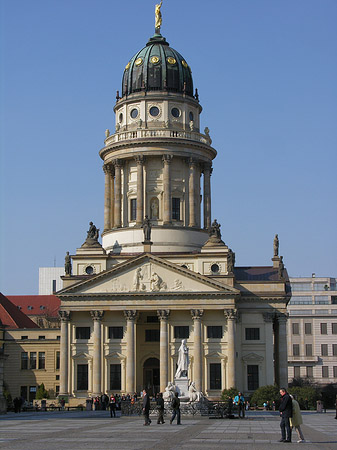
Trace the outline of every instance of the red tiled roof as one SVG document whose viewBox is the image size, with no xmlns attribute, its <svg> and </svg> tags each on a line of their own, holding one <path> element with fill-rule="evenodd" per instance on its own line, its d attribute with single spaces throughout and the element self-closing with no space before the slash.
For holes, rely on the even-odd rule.
<svg viewBox="0 0 337 450">
<path fill-rule="evenodd" d="M 35 323 L 21 311 L 6 297 L 0 292 L 0 319 L 2 323 L 6 326 L 10 328 L 39 328 L 37 324 Z"/>
<path fill-rule="evenodd" d="M 45 316 L 46 315 L 50 317 L 58 317 L 58 313 L 60 305 L 60 299 L 54 295 L 23 295 L 11 296 L 6 297 L 17 307 L 25 314 L 29 316 L 32 315 L 37 316 L 41 315 Z"/>
</svg>

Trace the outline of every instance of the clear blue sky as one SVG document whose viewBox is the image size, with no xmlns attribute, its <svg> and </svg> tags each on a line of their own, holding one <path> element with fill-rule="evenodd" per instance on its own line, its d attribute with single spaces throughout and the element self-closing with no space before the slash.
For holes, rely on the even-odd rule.
<svg viewBox="0 0 337 450">
<path fill-rule="evenodd" d="M 201 126 L 210 128 L 214 146 L 218 152 L 212 177 L 212 215 L 221 223 L 223 239 L 236 253 L 237 265 L 270 265 L 272 255 L 274 234 L 279 233 L 281 251 L 290 276 L 336 276 L 337 112 L 337 0 L 164 0 L 162 33 L 171 45 L 183 55 L 191 67 L 203 109 Z M 85 239 L 89 221 L 103 229 L 104 176 L 98 152 L 103 146 L 105 128 L 113 129 L 113 107 L 125 65 L 154 32 L 154 0 L 130 0 L 126 2 L 106 0 L 1 0 L 1 170 L 1 245 L 0 290 L 5 294 L 33 294 L 38 292 L 38 267 L 63 266 L 65 251 L 75 252 Z"/>
</svg>

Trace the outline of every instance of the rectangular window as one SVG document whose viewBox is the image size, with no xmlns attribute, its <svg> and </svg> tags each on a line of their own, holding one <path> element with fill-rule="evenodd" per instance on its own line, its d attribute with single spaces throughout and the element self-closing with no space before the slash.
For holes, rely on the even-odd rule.
<svg viewBox="0 0 337 450">
<path fill-rule="evenodd" d="M 38 356 L 39 360 L 39 369 L 45 369 L 45 352 L 39 352 Z"/>
<path fill-rule="evenodd" d="M 179 339 L 188 339 L 189 337 L 189 326 L 174 326 L 174 338 Z"/>
<path fill-rule="evenodd" d="M 337 366 L 333 366 L 333 377 L 336 378 L 337 378 Z"/>
<path fill-rule="evenodd" d="M 219 363 L 210 363 L 210 389 L 215 389 L 220 390 L 221 388 L 221 364 Z"/>
<path fill-rule="evenodd" d="M 322 282 L 320 283 L 316 282 L 318 283 L 314 283 L 314 291 L 324 291 L 325 289 L 326 283 Z"/>
<path fill-rule="evenodd" d="M 112 326 L 114 327 L 109 327 L 109 339 L 123 339 L 123 326 Z"/>
<path fill-rule="evenodd" d="M 337 344 L 332 344 L 332 350 L 333 356 L 337 356 Z"/>
<path fill-rule="evenodd" d="M 299 344 L 293 344 L 293 356 L 298 356 L 300 355 Z"/>
<path fill-rule="evenodd" d="M 28 340 L 28 336 L 21 336 L 21 340 Z"/>
<path fill-rule="evenodd" d="M 137 199 L 131 199 L 130 202 L 130 219 L 131 221 L 135 221 L 136 220 L 137 212 Z"/>
<path fill-rule="evenodd" d="M 56 292 L 57 289 L 56 284 L 56 280 L 52 280 L 52 291 L 53 293 Z"/>
<path fill-rule="evenodd" d="M 292 326 L 292 332 L 294 335 L 298 335 L 299 333 L 299 323 L 293 323 Z"/>
<path fill-rule="evenodd" d="M 145 330 L 145 341 L 148 342 L 159 342 L 160 340 L 160 333 L 159 329 L 147 329 L 149 330 Z"/>
<path fill-rule="evenodd" d="M 329 378 L 329 367 L 327 366 L 322 366 L 322 377 L 325 378 Z"/>
<path fill-rule="evenodd" d="M 57 397 L 59 395 L 60 387 L 61 386 L 57 385 L 55 387 L 55 393 Z"/>
<path fill-rule="evenodd" d="M 55 365 L 55 369 L 58 370 L 60 369 L 60 351 L 56 351 L 56 358 Z"/>
<path fill-rule="evenodd" d="M 76 339 L 86 339 L 86 340 L 90 339 L 90 327 L 76 327 Z"/>
<path fill-rule="evenodd" d="M 60 379 L 60 375 L 56 375 L 55 377 L 56 381 L 59 381 Z"/>
<path fill-rule="evenodd" d="M 37 356 L 36 352 L 30 352 L 30 369 L 33 370 L 37 368 Z"/>
<path fill-rule="evenodd" d="M 337 323 L 333 323 L 331 324 L 332 326 L 332 334 L 337 334 Z"/>
<path fill-rule="evenodd" d="M 28 369 L 28 352 L 21 352 L 21 369 L 26 370 L 24 369 Z"/>
<path fill-rule="evenodd" d="M 306 376 L 310 378 L 313 378 L 313 366 L 307 366 L 306 369 Z"/>
<path fill-rule="evenodd" d="M 115 391 L 117 390 L 121 390 L 121 364 L 110 364 L 110 390 Z"/>
<path fill-rule="evenodd" d="M 293 296 L 291 300 L 291 304 L 312 304 L 312 297 L 310 296 Z"/>
<path fill-rule="evenodd" d="M 38 339 L 41 340 L 45 340 L 45 336 L 38 336 Z"/>
<path fill-rule="evenodd" d="M 307 335 L 311 335 L 312 333 L 312 328 L 311 323 L 306 323 L 304 324 L 305 328 L 305 334 Z"/>
<path fill-rule="evenodd" d="M 77 390 L 88 390 L 88 365 L 86 364 L 78 364 L 77 367 Z"/>
<path fill-rule="evenodd" d="M 258 328 L 245 328 L 245 336 L 246 340 L 259 340 L 260 338 L 260 329 Z"/>
<path fill-rule="evenodd" d="M 300 376 L 300 366 L 294 366 L 294 378 L 299 378 Z"/>
<path fill-rule="evenodd" d="M 321 334 L 327 334 L 327 323 L 321 323 L 320 326 Z"/>
<path fill-rule="evenodd" d="M 312 344 L 306 344 L 305 349 L 306 347 L 306 356 L 312 356 Z"/>
<path fill-rule="evenodd" d="M 28 387 L 26 386 L 21 386 L 20 389 L 20 394 L 21 398 L 24 398 L 22 399 L 27 400 L 28 396 Z"/>
<path fill-rule="evenodd" d="M 222 326 L 207 326 L 207 338 L 212 338 L 221 339 L 223 336 L 223 331 Z"/>
<path fill-rule="evenodd" d="M 311 291 L 311 283 L 299 283 L 293 282 L 292 281 L 291 286 L 292 291 Z"/>
<path fill-rule="evenodd" d="M 321 356 L 328 356 L 328 344 L 321 344 Z"/>
<path fill-rule="evenodd" d="M 337 296 L 331 296 L 331 304 L 337 304 Z"/>
<path fill-rule="evenodd" d="M 247 380 L 248 390 L 251 391 L 256 390 L 259 386 L 259 369 L 258 365 L 248 365 L 247 368 Z"/>
<path fill-rule="evenodd" d="M 321 305 L 325 304 L 329 304 L 329 297 L 327 296 L 315 296 L 315 304 L 323 304 Z"/>
<path fill-rule="evenodd" d="M 180 198 L 172 198 L 172 220 L 180 220 Z"/>
</svg>

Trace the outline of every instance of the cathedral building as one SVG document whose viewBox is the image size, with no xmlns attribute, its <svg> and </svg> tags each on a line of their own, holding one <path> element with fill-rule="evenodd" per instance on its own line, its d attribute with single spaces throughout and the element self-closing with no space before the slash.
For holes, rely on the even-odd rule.
<svg viewBox="0 0 337 450">
<path fill-rule="evenodd" d="M 106 130 L 105 146 L 98 152 L 103 162 L 105 185 L 104 228 L 99 242 L 99 230 L 91 222 L 86 240 L 75 254 L 66 256 L 66 274 L 63 278 L 63 289 L 55 293 L 61 301 L 60 394 L 79 399 L 104 393 L 134 393 L 146 387 L 152 392 L 164 391 L 169 381 L 174 382 L 179 347 L 185 338 L 189 352 L 189 380 L 195 382 L 196 388 L 210 397 L 218 397 L 224 388 L 236 387 L 248 395 L 261 385 L 274 384 L 287 385 L 286 307 L 290 297 L 288 276 L 275 243 L 272 265 L 262 267 L 236 267 L 234 253 L 221 237 L 220 226 L 211 214 L 211 181 L 212 165 L 217 153 L 214 148 L 207 127 L 201 132 L 200 115 L 202 111 L 197 92 L 193 87 L 192 73 L 187 59 L 169 45 L 160 32 L 160 19 L 154 35 L 127 63 L 122 78 L 122 87 L 114 107 L 115 119 L 114 134 Z"/>
</svg>

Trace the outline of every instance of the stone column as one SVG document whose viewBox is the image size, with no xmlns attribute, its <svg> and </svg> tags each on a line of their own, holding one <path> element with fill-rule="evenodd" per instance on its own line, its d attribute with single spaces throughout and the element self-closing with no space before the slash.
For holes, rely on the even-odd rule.
<svg viewBox="0 0 337 450">
<path fill-rule="evenodd" d="M 114 166 L 112 165 L 110 165 L 110 173 L 111 177 L 110 190 L 111 208 L 110 206 L 110 219 L 111 229 L 114 225 L 114 203 L 115 205 L 114 198 L 115 197 L 114 192 L 115 175 Z"/>
<path fill-rule="evenodd" d="M 163 158 L 164 167 L 163 170 L 163 221 L 164 225 L 171 224 L 172 218 L 172 207 L 171 192 L 170 169 L 170 164 L 172 159 L 172 155 L 164 155 Z"/>
<path fill-rule="evenodd" d="M 278 344 L 278 349 L 277 353 L 278 359 L 277 363 L 278 372 L 277 376 L 279 385 L 281 387 L 288 387 L 288 367 L 287 344 L 287 322 L 288 314 L 278 313 L 276 317 L 278 324 L 277 330 L 278 334 L 277 342 Z"/>
<path fill-rule="evenodd" d="M 235 321 L 237 320 L 238 316 L 237 310 L 233 309 L 224 310 L 225 317 L 227 317 L 227 322 L 228 344 L 228 384 L 227 388 L 235 387 L 236 382 L 235 371 Z"/>
<path fill-rule="evenodd" d="M 211 165 L 212 167 L 211 163 L 205 163 L 204 166 L 203 170 L 204 176 L 203 195 L 204 209 L 204 229 L 210 229 L 211 225 L 211 186 L 210 179 L 212 170 Z"/>
<path fill-rule="evenodd" d="M 189 162 L 190 173 L 189 176 L 189 226 L 192 227 L 196 227 L 197 225 L 196 217 L 197 205 L 196 200 L 196 190 L 197 192 L 196 185 L 196 177 L 197 165 L 197 161 L 190 157 Z"/>
<path fill-rule="evenodd" d="M 202 373 L 202 327 L 201 318 L 204 312 L 203 310 L 196 309 L 191 311 L 192 318 L 194 322 L 194 347 L 193 345 L 194 351 L 193 353 L 194 357 L 194 380 L 196 387 L 197 391 L 202 391 L 202 382 L 203 378 Z"/>
<path fill-rule="evenodd" d="M 94 323 L 93 344 L 93 396 L 101 395 L 101 381 L 102 377 L 101 368 L 102 359 L 101 354 L 102 354 L 101 335 L 101 321 L 104 315 L 104 311 L 92 310 L 90 313 Z"/>
<path fill-rule="evenodd" d="M 160 392 L 164 392 L 166 387 L 168 383 L 168 320 L 170 312 L 169 310 L 158 310 L 157 314 L 160 321 Z"/>
<path fill-rule="evenodd" d="M 114 160 L 113 162 L 115 170 L 115 174 L 114 203 L 114 227 L 117 228 L 121 227 L 121 169 L 122 165 L 120 160 Z"/>
<path fill-rule="evenodd" d="M 104 209 L 104 231 L 111 229 L 111 171 L 109 165 L 104 165 L 103 168 L 105 175 L 105 190 Z"/>
<path fill-rule="evenodd" d="M 265 372 L 266 376 L 265 383 L 267 385 L 274 385 L 274 367 L 272 363 L 274 358 L 273 343 L 273 327 L 274 313 L 263 313 L 263 316 L 265 324 Z"/>
<path fill-rule="evenodd" d="M 143 222 L 144 216 L 144 206 L 143 197 L 144 193 L 143 168 L 144 160 L 143 156 L 139 156 L 141 155 L 135 157 L 135 158 L 137 165 L 137 203 L 136 220 L 136 224 L 137 226 L 141 226 Z"/>
<path fill-rule="evenodd" d="M 61 321 L 61 329 L 60 352 L 60 395 L 68 395 L 68 380 L 69 352 L 68 354 L 69 342 L 68 327 L 70 319 L 70 311 L 64 311 L 60 310 L 59 314 Z"/>
<path fill-rule="evenodd" d="M 135 323 L 137 316 L 137 311 L 133 310 L 125 310 L 124 313 L 127 323 L 127 328 L 126 332 L 127 338 L 127 344 L 126 367 L 126 392 L 132 394 L 135 390 Z"/>
</svg>

